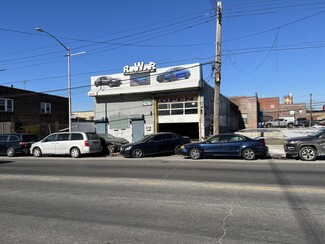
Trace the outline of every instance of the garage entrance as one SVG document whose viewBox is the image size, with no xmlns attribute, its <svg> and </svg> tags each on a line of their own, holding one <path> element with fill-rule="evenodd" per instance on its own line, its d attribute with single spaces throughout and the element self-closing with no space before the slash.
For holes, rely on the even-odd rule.
<svg viewBox="0 0 325 244">
<path fill-rule="evenodd" d="M 183 136 L 187 136 L 191 138 L 191 140 L 198 140 L 199 138 L 199 126 L 197 122 L 193 123 L 167 123 L 159 124 L 158 127 L 159 132 L 173 132 Z"/>
</svg>

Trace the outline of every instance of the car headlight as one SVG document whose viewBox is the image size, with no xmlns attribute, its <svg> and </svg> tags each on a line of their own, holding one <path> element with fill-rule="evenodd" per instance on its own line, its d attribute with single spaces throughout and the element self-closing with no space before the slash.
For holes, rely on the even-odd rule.
<svg viewBox="0 0 325 244">
<path fill-rule="evenodd" d="M 297 144 L 299 142 L 296 140 L 292 140 L 294 141 L 286 141 L 286 144 Z"/>
<path fill-rule="evenodd" d="M 131 150 L 132 146 L 129 146 L 125 148 L 125 151 Z"/>
<path fill-rule="evenodd" d="M 185 146 L 183 145 L 179 148 L 181 149 L 185 149 Z"/>
</svg>

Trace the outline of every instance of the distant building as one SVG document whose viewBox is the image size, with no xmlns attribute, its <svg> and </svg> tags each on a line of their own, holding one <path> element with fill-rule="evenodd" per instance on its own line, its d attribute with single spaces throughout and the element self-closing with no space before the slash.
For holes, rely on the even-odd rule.
<svg viewBox="0 0 325 244">
<path fill-rule="evenodd" d="M 280 117 L 292 117 L 296 118 L 301 117 L 306 117 L 306 104 L 304 103 L 294 103 L 292 94 L 288 94 L 290 95 L 284 97 L 284 103 L 280 105 L 280 98 L 278 97 L 260 98 L 258 99 L 260 104 L 260 109 L 263 115 L 263 121 L 267 121 L 271 119 L 277 119 Z"/>
<path fill-rule="evenodd" d="M 0 133 L 27 132 L 38 134 L 42 138 L 50 133 L 58 131 L 62 129 L 68 128 L 68 122 L 69 118 L 68 113 L 68 99 L 63 97 L 34 92 L 15 88 L 12 87 L 0 86 Z"/>
</svg>

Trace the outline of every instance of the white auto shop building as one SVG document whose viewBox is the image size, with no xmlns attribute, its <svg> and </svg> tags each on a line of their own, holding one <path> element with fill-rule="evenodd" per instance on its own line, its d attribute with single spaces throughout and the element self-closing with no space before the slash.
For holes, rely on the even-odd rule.
<svg viewBox="0 0 325 244">
<path fill-rule="evenodd" d="M 192 139 L 200 139 L 206 136 L 210 133 L 209 129 L 213 119 L 213 90 L 202 78 L 202 69 L 200 63 L 188 64 L 179 66 L 162 68 L 156 68 L 154 61 L 147 64 L 141 62 L 133 64 L 135 66 L 125 66 L 122 73 L 104 75 L 91 77 L 91 89 L 88 93 L 88 96 L 94 97 L 95 103 L 94 110 L 97 133 L 108 133 L 116 136 L 125 138 L 132 142 L 139 140 L 145 135 L 158 132 L 174 132 L 184 136 L 188 136 Z M 222 99 L 229 101 L 222 96 Z"/>
</svg>

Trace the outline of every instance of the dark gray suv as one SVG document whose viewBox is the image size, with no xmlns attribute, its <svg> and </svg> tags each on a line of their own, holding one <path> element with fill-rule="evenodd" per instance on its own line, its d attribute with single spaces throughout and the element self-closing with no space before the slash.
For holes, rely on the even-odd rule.
<svg viewBox="0 0 325 244">
<path fill-rule="evenodd" d="M 293 158 L 298 157 L 302 160 L 307 161 L 311 161 L 315 160 L 319 156 L 324 156 L 325 154 L 325 128 L 323 128 L 307 136 L 297 137 L 287 139 L 284 144 L 284 149 L 287 158 Z"/>
<path fill-rule="evenodd" d="M 22 133 L 16 134 L 0 134 L 0 154 L 5 155 L 12 157 L 16 155 L 17 154 L 29 154 L 29 150 L 31 146 L 32 143 L 39 141 L 39 139 L 37 135 L 33 134 Z"/>
</svg>

